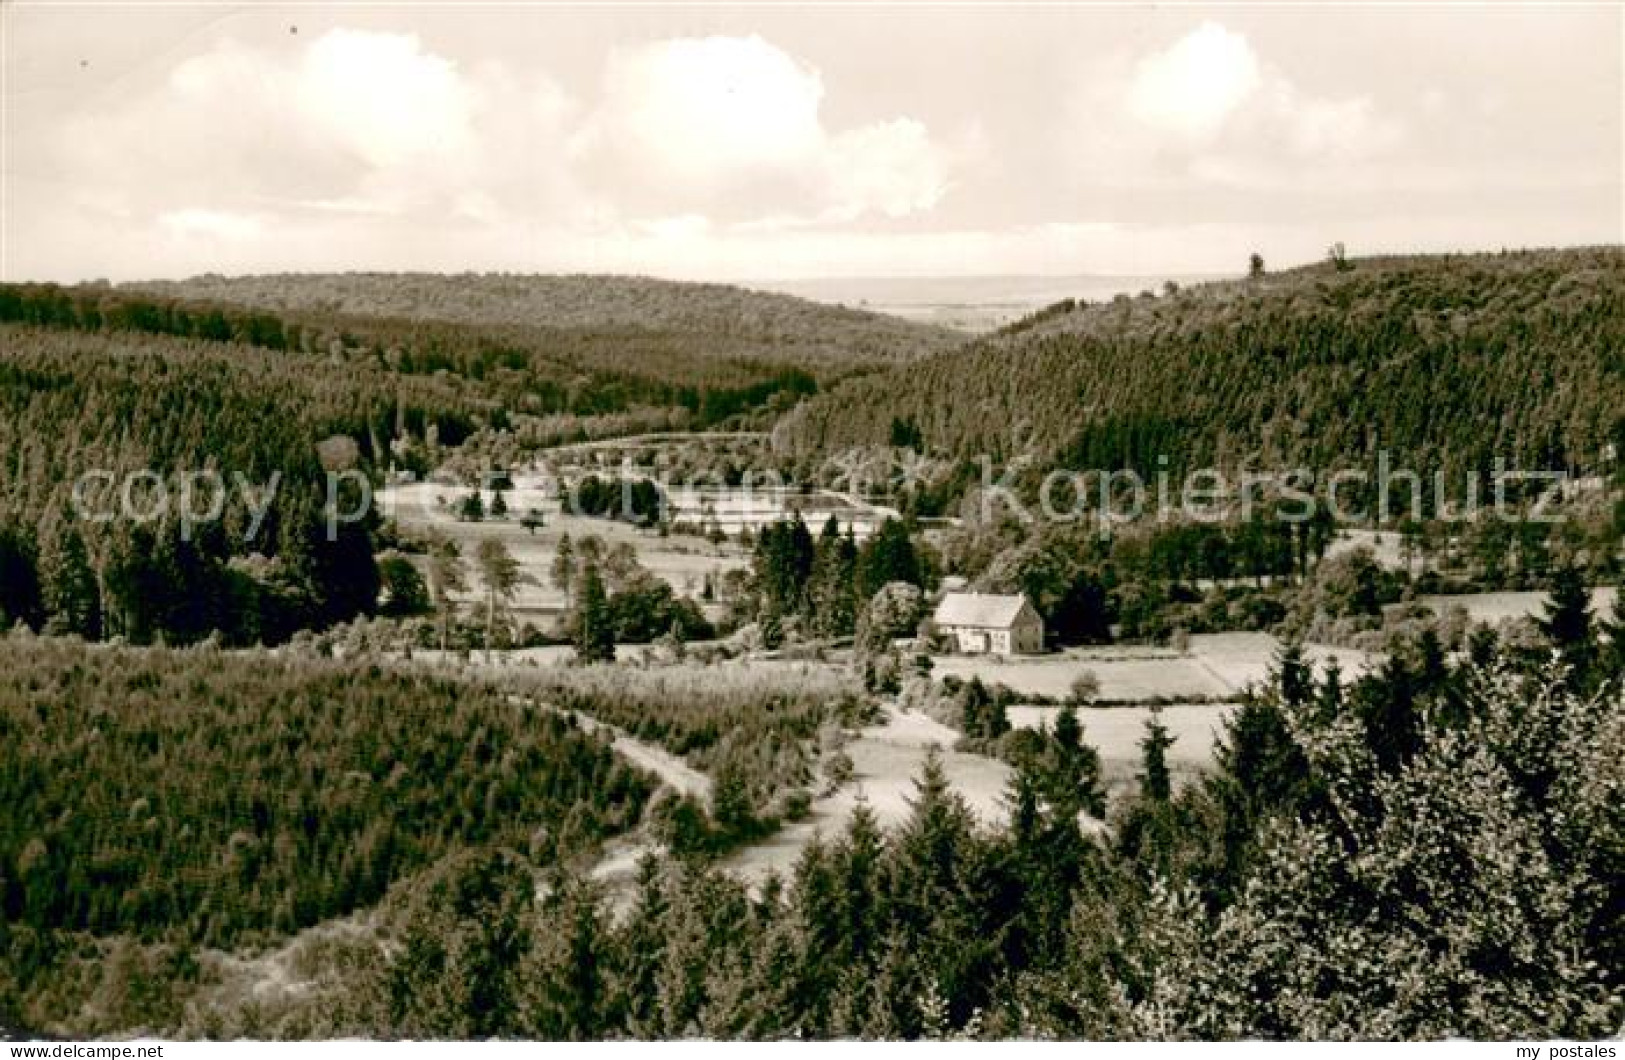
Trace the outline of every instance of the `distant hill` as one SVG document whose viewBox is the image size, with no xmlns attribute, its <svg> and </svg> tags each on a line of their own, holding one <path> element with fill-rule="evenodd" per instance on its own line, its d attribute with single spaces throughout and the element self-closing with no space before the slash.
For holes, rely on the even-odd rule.
<svg viewBox="0 0 1625 1060">
<path fill-rule="evenodd" d="M 1486 470 L 1496 455 L 1526 467 L 1587 469 L 1625 432 L 1625 253 L 1618 246 L 1570 250 L 1350 260 L 1342 270 L 1327 263 L 1247 280 L 1210 283 L 1159 296 L 1121 297 L 1103 304 L 1059 303 L 989 336 L 901 369 L 852 380 L 805 402 L 781 422 L 775 437 L 781 448 L 806 457 L 902 439 L 951 460 L 991 457 L 1083 469 L 1132 467 L 1152 476 L 1165 456 L 1172 471 L 1199 466 L 1326 469 L 1370 464 L 1380 449 L 1411 468 L 1457 475 Z"/>
<path fill-rule="evenodd" d="M 230 278 L 210 275 L 185 280 L 127 283 L 118 288 L 174 298 L 229 304 L 273 312 L 480 326 L 512 326 L 576 332 L 626 329 L 691 336 L 718 357 L 741 357 L 804 368 L 904 362 L 957 345 L 964 337 L 948 329 L 916 324 L 888 316 L 732 286 L 617 276 L 541 276 L 490 274 L 347 273 L 343 274 L 286 274 Z"/>
<path fill-rule="evenodd" d="M 1147 276 L 1092 274 L 1052 275 L 985 275 L 906 277 L 845 277 L 753 282 L 751 286 L 823 302 L 852 306 L 917 322 L 947 326 L 963 332 L 984 333 L 1066 298 L 1102 300 L 1124 293 L 1161 289 L 1169 279 L 1183 285 L 1215 278 L 1211 276 Z"/>
<path fill-rule="evenodd" d="M 514 416 L 594 418 L 549 426 L 542 434 L 570 439 L 652 430 L 766 425 L 800 399 L 847 377 L 917 360 L 965 341 L 963 334 L 870 313 L 727 286 L 605 276 L 565 276 L 334 274 L 191 279 L 107 285 L 0 284 L 0 321 L 82 331 L 135 332 L 323 355 L 409 377 L 446 377 L 457 382 L 465 395 L 493 410 L 492 424 Z"/>
</svg>

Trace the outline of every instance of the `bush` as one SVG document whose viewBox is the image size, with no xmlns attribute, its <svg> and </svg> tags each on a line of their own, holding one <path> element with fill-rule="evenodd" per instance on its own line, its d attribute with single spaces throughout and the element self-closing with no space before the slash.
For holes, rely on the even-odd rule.
<svg viewBox="0 0 1625 1060">
<path fill-rule="evenodd" d="M 1070 700 L 1074 705 L 1084 706 L 1095 700 L 1100 695 L 1100 683 L 1097 675 L 1091 670 L 1083 670 L 1072 680 L 1070 687 Z"/>
</svg>

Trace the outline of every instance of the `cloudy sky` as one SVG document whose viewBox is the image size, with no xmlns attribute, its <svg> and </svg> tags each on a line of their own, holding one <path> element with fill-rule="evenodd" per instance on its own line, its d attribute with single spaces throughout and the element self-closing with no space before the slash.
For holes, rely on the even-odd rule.
<svg viewBox="0 0 1625 1060">
<path fill-rule="evenodd" d="M 391 5 L 64 6 L 3 3 L 3 276 L 75 279 L 319 269 L 613 271 L 690 278 L 1086 273 L 1160 275 L 1237 271 L 1255 248 L 1274 265 L 1314 259 L 1335 239 L 1357 253 L 1622 241 L 1625 24 L 1620 6 L 1387 7 L 638 7 Z"/>
</svg>

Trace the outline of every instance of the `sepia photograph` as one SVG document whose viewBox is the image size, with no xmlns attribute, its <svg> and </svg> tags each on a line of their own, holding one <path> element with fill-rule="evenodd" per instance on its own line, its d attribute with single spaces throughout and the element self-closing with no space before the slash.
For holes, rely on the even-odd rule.
<svg viewBox="0 0 1625 1060">
<path fill-rule="evenodd" d="M 714 1041 L 821 1050 L 928 1040 L 1031 1053 L 1058 1041 L 1197 1059 L 1234 1042 L 1426 1043 L 1426 1053 L 1505 1060 L 1625 1060 L 1625 3 L 1225 3 L 0 0 L 0 1060 L 507 1052 L 541 1041 L 662 1053 Z"/>
</svg>

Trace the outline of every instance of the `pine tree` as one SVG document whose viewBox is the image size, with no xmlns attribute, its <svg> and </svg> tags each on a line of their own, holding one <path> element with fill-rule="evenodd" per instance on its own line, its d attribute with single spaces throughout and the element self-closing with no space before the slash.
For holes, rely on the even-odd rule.
<svg viewBox="0 0 1625 1060">
<path fill-rule="evenodd" d="M 965 685 L 960 696 L 960 728 L 969 738 L 978 739 L 988 736 L 989 716 L 992 699 L 979 676 L 974 676 Z"/>
<path fill-rule="evenodd" d="M 1386 659 L 1376 674 L 1363 677 L 1354 687 L 1355 705 L 1366 730 L 1368 744 L 1380 765 L 1387 770 L 1396 770 L 1411 758 L 1422 744 L 1424 725 L 1416 700 L 1416 679 L 1405 660 L 1397 652 Z"/>
<path fill-rule="evenodd" d="M 887 519 L 875 533 L 861 547 L 857 560 L 857 589 L 860 599 L 869 600 L 886 585 L 892 582 L 903 582 L 917 586 L 923 585 L 921 566 L 907 526 L 896 519 Z"/>
<path fill-rule="evenodd" d="M 32 539 L 20 526 L 0 521 L 0 631 L 9 630 L 19 622 L 36 629 L 42 622 L 40 590 Z"/>
<path fill-rule="evenodd" d="M 1279 688 L 1282 701 L 1287 707 L 1295 709 L 1304 707 L 1313 699 L 1313 670 L 1306 661 L 1301 644 L 1292 641 L 1281 649 L 1276 662 L 1277 673 L 1275 681 Z"/>
<path fill-rule="evenodd" d="M 467 591 L 467 567 L 455 542 L 449 539 L 432 546 L 429 557 L 429 590 L 433 605 L 439 616 L 441 636 L 441 651 L 448 650 L 450 625 L 455 620 L 456 604 L 453 594 Z"/>
<path fill-rule="evenodd" d="M 842 534 L 832 514 L 822 528 L 816 545 L 811 576 L 809 603 L 812 611 L 815 629 L 820 636 L 831 638 L 851 636 L 855 629 L 857 605 L 855 582 L 857 549 L 850 532 Z"/>
<path fill-rule="evenodd" d="M 711 814 L 719 829 L 725 842 L 743 837 L 754 827 L 755 820 L 748 787 L 743 772 L 733 760 L 725 758 L 714 771 L 711 801 Z"/>
<path fill-rule="evenodd" d="M 1601 630 L 1606 640 L 1599 644 L 1598 659 L 1598 676 L 1600 680 L 1611 680 L 1617 683 L 1625 678 L 1625 589 L 1616 593 L 1610 620 L 1601 623 Z"/>
<path fill-rule="evenodd" d="M 519 585 L 526 579 L 520 566 L 506 547 L 494 537 L 481 540 L 476 553 L 476 561 L 486 592 L 487 612 L 486 616 L 485 649 L 487 663 L 490 659 L 499 601 L 504 605 L 511 601 Z"/>
<path fill-rule="evenodd" d="M 535 958 L 526 969 L 525 1002 L 522 1020 L 527 1036 L 552 1041 L 589 1041 L 603 1039 L 608 1028 L 610 986 L 605 972 L 617 963 L 615 944 L 596 888 L 590 881 L 572 877 L 566 879 L 550 894 L 544 914 L 549 931 L 539 934 Z"/>
<path fill-rule="evenodd" d="M 763 527 L 755 542 L 753 552 L 753 573 L 761 614 L 776 614 L 782 618 L 804 613 L 807 607 L 815 550 L 811 536 L 799 514 L 792 520 L 782 520 Z"/>
<path fill-rule="evenodd" d="M 585 663 L 614 661 L 615 655 L 614 636 L 605 588 L 596 563 L 590 560 L 583 565 L 575 610 L 573 640 L 578 661 Z"/>
<path fill-rule="evenodd" d="M 1051 736 L 1055 759 L 1046 784 L 1046 794 L 1061 816 L 1075 818 L 1081 811 L 1098 818 L 1105 816 L 1106 796 L 1101 780 L 1101 762 L 1098 750 L 1093 746 L 1085 743 L 1076 708 L 1068 704 L 1058 713 Z"/>
</svg>

